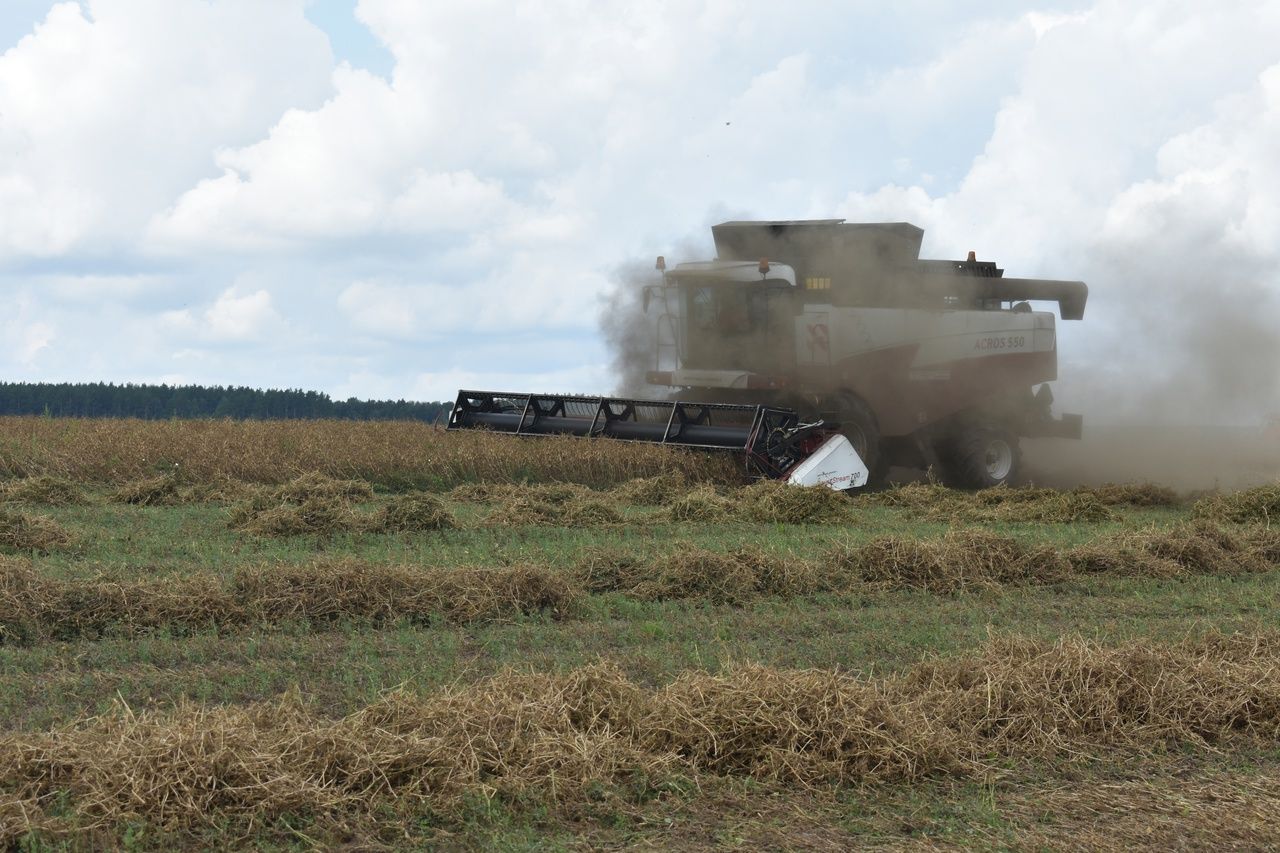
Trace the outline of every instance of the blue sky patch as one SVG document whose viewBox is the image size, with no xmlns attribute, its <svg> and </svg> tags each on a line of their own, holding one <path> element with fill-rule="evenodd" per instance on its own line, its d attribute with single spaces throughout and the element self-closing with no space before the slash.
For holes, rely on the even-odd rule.
<svg viewBox="0 0 1280 853">
<path fill-rule="evenodd" d="M 389 78 L 394 66 L 394 58 L 384 45 L 355 15 L 356 0 L 311 0 L 306 9 L 306 16 L 311 22 L 325 31 L 329 38 L 336 59 L 378 75 Z"/>
</svg>

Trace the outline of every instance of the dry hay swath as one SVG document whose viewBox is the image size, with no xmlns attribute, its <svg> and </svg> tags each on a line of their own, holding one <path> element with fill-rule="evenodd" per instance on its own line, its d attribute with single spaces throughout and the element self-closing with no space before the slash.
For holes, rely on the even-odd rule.
<svg viewBox="0 0 1280 853">
<path fill-rule="evenodd" d="M 681 471 L 672 471 L 652 477 L 634 479 L 614 487 L 613 492 L 621 501 L 637 506 L 659 506 L 673 497 L 686 492 L 690 489 L 690 484 L 686 476 Z"/>
<path fill-rule="evenodd" d="M 909 483 L 878 491 L 855 493 L 855 500 L 860 503 L 918 510 L 927 510 L 940 506 L 949 504 L 965 494 L 935 483 Z"/>
<path fill-rule="evenodd" d="M 847 495 L 823 486 L 797 487 L 778 480 L 762 480 L 738 490 L 736 512 L 741 516 L 755 522 L 794 524 L 835 522 L 848 519 L 852 505 Z"/>
<path fill-rule="evenodd" d="M 588 498 L 571 502 L 565 505 L 561 523 L 568 527 L 599 526 L 615 525 L 623 523 L 624 519 L 621 513 L 611 505 L 599 499 Z"/>
<path fill-rule="evenodd" d="M 315 471 L 302 474 L 279 486 L 266 491 L 266 495 L 274 502 L 300 504 L 312 499 L 338 499 L 357 502 L 373 500 L 373 490 L 369 483 L 363 481 L 334 478 Z"/>
<path fill-rule="evenodd" d="M 0 736 L 0 760 L 9 769 L 2 785 L 26 808 L 27 822 L 57 832 L 57 821 L 44 816 L 43 806 L 59 796 L 74 805 L 78 829 L 111 829 L 126 818 L 140 819 L 173 833 L 232 822 L 247 832 L 286 813 L 345 825 L 373 819 L 459 814 L 467 797 L 516 799 L 531 793 L 551 802 L 583 800 L 589 790 L 637 776 L 661 774 L 675 759 L 646 752 L 627 729 L 643 711 L 643 693 L 612 670 L 598 667 L 558 676 L 507 674 L 474 685 L 450 689 L 425 699 L 395 692 L 349 717 L 334 720 L 319 716 L 293 695 L 275 704 L 235 708 L 203 708 L 187 702 L 167 714 L 121 712 L 40 736 Z"/>
<path fill-rule="evenodd" d="M 1196 501 L 1192 508 L 1193 517 L 1238 524 L 1259 523 L 1268 524 L 1280 518 L 1280 484 L 1270 484 L 1232 493 L 1212 495 Z"/>
<path fill-rule="evenodd" d="M 617 523 L 616 513 L 599 509 L 608 506 L 603 499 L 610 498 L 635 506 L 665 506 L 665 516 L 674 521 L 714 521 L 737 515 L 760 522 L 801 523 L 833 521 L 843 517 L 849 508 L 845 496 L 826 489 L 798 489 L 776 481 L 763 480 L 735 492 L 731 498 L 721 495 L 713 486 L 702 484 L 692 487 L 682 473 L 673 472 L 622 484 L 603 495 L 573 483 L 519 484 L 469 484 L 455 488 L 449 495 L 452 499 L 464 502 L 494 504 L 500 509 L 493 516 L 495 523 L 522 524 L 553 524 L 559 519 L 578 524 L 582 517 L 589 524 L 595 516 L 611 519 L 608 523 Z M 564 508 L 564 516 L 557 516 L 552 507 Z"/>
<path fill-rule="evenodd" d="M 1182 568 L 1172 561 L 1159 558 L 1150 553 L 1141 543 L 1131 537 L 1124 540 L 1084 544 L 1067 550 L 1064 555 L 1074 572 L 1085 575 L 1108 575 L 1150 577 L 1175 577 L 1185 574 Z"/>
<path fill-rule="evenodd" d="M 937 714 L 972 741 L 1007 754 L 1070 754 L 1096 747 L 1153 748 L 1175 743 L 1215 744 L 1232 735 L 1246 733 L 1272 745 L 1280 734 L 1280 633 L 1230 635 L 1213 634 L 1168 645 L 1136 640 L 1113 647 L 1077 637 L 1052 642 L 1000 635 L 989 640 L 979 658 L 950 658 L 919 664 L 900 677 L 899 688 L 935 708 Z"/>
<path fill-rule="evenodd" d="M 1086 492 L 1062 492 L 1050 489 L 996 487 L 975 492 L 969 501 L 958 505 L 953 514 L 970 521 L 985 521 L 1064 523 L 1094 522 L 1112 519 L 1114 515 L 1097 495 Z"/>
<path fill-rule="evenodd" d="M 451 490 L 448 496 L 453 500 L 466 503 L 497 504 L 522 499 L 555 505 L 559 505 L 588 498 L 593 494 L 592 489 L 575 483 L 550 482 L 529 484 L 519 483 L 474 483 L 461 485 Z"/>
<path fill-rule="evenodd" d="M 562 575 L 543 568 L 524 566 L 489 568 L 423 569 L 343 561 L 310 565 L 275 565 L 236 571 L 230 589 L 250 621 L 276 623 L 298 618 L 316 624 L 348 619 L 364 619 L 379 622 L 403 619 L 426 622 L 436 617 L 462 623 L 546 612 L 560 618 L 571 612 L 578 594 Z"/>
<path fill-rule="evenodd" d="M 290 536 L 310 534 L 328 534 L 357 531 L 387 520 L 385 512 L 371 522 L 355 510 L 352 502 L 373 499 L 372 488 L 365 482 L 335 479 L 312 471 L 277 487 L 256 490 L 248 498 L 232 508 L 229 518 L 229 527 L 260 536 Z M 401 512 L 407 512 L 407 504 L 400 503 L 392 513 L 393 518 Z"/>
<path fill-rule="evenodd" d="M 577 494 L 555 502 L 521 492 L 517 493 L 495 505 L 485 518 L 484 523 L 488 526 L 513 527 L 536 526 L 579 527 L 590 526 L 603 526 L 619 524 L 624 520 L 621 514 L 612 506 L 599 499 Z"/>
<path fill-rule="evenodd" d="M 1072 491 L 1078 494 L 1087 494 L 1097 498 L 1103 504 L 1109 506 L 1124 505 L 1138 507 L 1152 507 L 1175 506 L 1182 502 L 1177 492 L 1170 488 L 1150 483 L 1127 483 L 1119 484 L 1107 483 L 1101 486 L 1091 487 L 1080 487 Z"/>
<path fill-rule="evenodd" d="M 78 484 L 64 478 L 47 475 L 38 475 L 0 484 L 0 502 L 16 502 L 54 506 L 78 505 L 88 503 L 88 498 L 83 488 Z"/>
<path fill-rule="evenodd" d="M 166 473 L 159 475 L 132 480 L 121 485 L 111 493 L 110 498 L 114 502 L 145 506 L 178 504 L 182 502 L 180 491 L 183 484 L 181 478 L 176 473 Z"/>
<path fill-rule="evenodd" d="M 1066 552 L 1066 557 L 1076 571 L 1086 574 L 1106 573 L 1172 577 L 1182 575 L 1236 575 L 1272 571 L 1280 561 L 1280 552 L 1274 540 L 1262 531 L 1239 533 L 1200 519 L 1163 530 L 1153 530 L 1118 536 L 1108 541 L 1079 546 Z"/>
<path fill-rule="evenodd" d="M 256 493 L 256 487 L 244 482 L 220 476 L 215 476 L 208 479 L 190 483 L 180 490 L 178 502 L 187 504 L 202 503 L 230 503 L 245 499 Z"/>
<path fill-rule="evenodd" d="M 1242 574 L 1266 572 L 1274 567 L 1264 554 L 1257 553 L 1247 539 L 1230 530 L 1199 520 L 1177 526 L 1166 531 L 1152 533 L 1139 537 L 1140 547 L 1155 558 L 1170 561 L 1190 574 Z"/>
<path fill-rule="evenodd" d="M 65 528 L 52 519 L 44 516 L 6 510 L 0 510 L 0 548 L 16 551 L 45 553 L 68 547 L 74 540 L 73 535 Z"/>
<path fill-rule="evenodd" d="M 213 628 L 305 622 L 317 628 L 342 620 L 381 623 L 403 620 L 427 623 L 438 619 L 461 623 L 546 613 L 556 619 L 571 613 L 579 592 L 562 574 L 528 565 L 487 569 L 423 569 L 346 560 L 299 565 L 277 564 L 239 568 L 229 577 L 205 573 L 176 577 L 125 580 L 105 575 L 90 579 L 68 580 L 44 576 L 27 561 L 0 558 L 0 642 L 21 644 L 115 633 L 128 635 L 162 628 L 180 633 Z"/>
<path fill-rule="evenodd" d="M 456 520 L 440 499 L 432 495 L 420 492 L 413 492 L 391 497 L 374 515 L 368 524 L 368 529 L 378 532 L 414 532 L 449 529 L 457 526 Z"/>
<path fill-rule="evenodd" d="M 654 785 L 670 774 L 750 777 L 806 786 L 910 781 L 939 774 L 985 778 L 995 755 L 1001 764 L 1050 756 L 1079 760 L 1123 750 L 1134 755 L 1178 745 L 1212 747 L 1233 738 L 1271 746 L 1280 734 L 1280 635 L 1213 635 L 1168 645 L 1137 641 L 1111 647 L 1075 637 L 1054 642 L 996 636 L 973 655 L 923 662 L 899 675 L 875 680 L 821 670 L 783 670 L 746 663 L 720 673 L 686 672 L 664 687 L 647 690 L 605 664 L 556 675 L 507 673 L 421 697 L 398 691 L 343 719 L 327 718 L 291 695 L 272 705 L 206 708 L 186 702 L 167 712 L 118 711 L 48 732 L 10 732 L 0 735 L 0 785 L 9 802 L 6 843 L 28 829 L 117 832 L 134 820 L 179 833 L 232 825 L 248 832 L 287 812 L 336 827 L 367 819 L 460 818 L 469 797 L 495 798 L 510 804 L 571 805 L 624 785 Z M 60 825 L 52 804 L 75 820 Z"/>
<path fill-rule="evenodd" d="M 1026 487 L 1012 488 L 1002 486 L 974 492 L 964 492 L 933 484 L 907 484 L 880 492 L 861 495 L 855 499 L 860 503 L 909 509 L 929 520 L 960 522 L 1015 522 L 1070 523 L 1104 521 L 1114 517 L 1113 513 L 1099 496 L 1089 491 L 1066 492 L 1050 489 Z"/>
<path fill-rule="evenodd" d="M 1243 532 L 1242 536 L 1253 554 L 1273 565 L 1280 565 L 1280 529 L 1268 527 L 1254 527 Z"/>
<path fill-rule="evenodd" d="M 700 600 L 718 604 L 742 604 L 763 596 L 811 594 L 826 589 L 826 583 L 813 564 L 790 555 L 779 556 L 754 547 L 742 547 L 726 552 L 706 549 L 687 542 L 677 542 L 659 556 L 649 557 L 597 547 L 584 550 L 572 574 L 584 591 L 593 593 L 618 592 L 640 600 Z"/>
<path fill-rule="evenodd" d="M 734 509 L 733 503 L 717 492 L 713 486 L 703 484 L 684 493 L 671 496 L 664 506 L 663 515 L 672 522 L 686 522 L 703 523 L 724 521 L 730 518 Z"/>
<path fill-rule="evenodd" d="M 801 785 L 909 780 L 943 772 L 960 772 L 973 767 L 961 738 L 941 720 L 931 716 L 927 707 L 898 691 L 895 682 L 866 680 L 829 670 L 785 670 L 747 663 L 715 675 L 700 671 L 686 672 L 653 696 L 643 726 L 647 748 L 675 754 L 701 772 L 779 780 Z"/>
<path fill-rule="evenodd" d="M 936 592 L 951 593 L 977 588 L 994 588 L 1005 584 L 1052 583 L 1065 579 L 1070 567 L 1060 554 L 1050 546 L 1024 544 L 1020 540 L 982 530 L 955 530 L 936 538 L 924 539 L 896 536 L 879 537 L 865 543 L 838 546 L 827 553 L 824 562 L 829 573 L 890 588 L 920 588 Z"/>
<path fill-rule="evenodd" d="M 166 506 L 199 503 L 235 501 L 253 493 L 253 488 L 244 483 L 221 476 L 215 476 L 205 480 L 193 481 L 182 472 L 176 470 L 127 482 L 112 491 L 108 498 L 114 502 L 145 506 Z"/>
<path fill-rule="evenodd" d="M 981 529 L 959 529 L 931 538 L 888 536 L 837 545 L 811 559 L 743 547 L 727 551 L 711 550 L 680 541 L 651 556 L 603 547 L 585 548 L 571 574 L 587 593 L 617 592 L 641 600 L 701 600 L 721 604 L 741 604 L 766 596 L 797 596 L 828 592 L 853 592 L 863 584 L 892 589 L 923 589 L 946 594 L 1016 585 L 1059 583 L 1077 573 L 1156 576 L 1199 574 L 1227 575 L 1270 571 L 1280 564 L 1280 536 L 1261 529 L 1240 535 L 1202 522 L 1183 525 L 1167 530 L 1122 535 L 1064 551 Z"/>
<path fill-rule="evenodd" d="M 497 504 L 486 516 L 484 522 L 487 526 L 508 527 L 539 526 L 555 526 L 559 524 L 562 514 L 562 508 L 549 502 L 521 496 L 516 496 Z"/>
<path fill-rule="evenodd" d="M 350 503 L 341 498 L 308 498 L 298 503 L 276 503 L 260 496 L 233 507 L 229 520 L 229 527 L 254 535 L 279 537 L 312 534 L 330 534 L 359 531 L 365 527 L 365 519 L 353 509 Z"/>
</svg>

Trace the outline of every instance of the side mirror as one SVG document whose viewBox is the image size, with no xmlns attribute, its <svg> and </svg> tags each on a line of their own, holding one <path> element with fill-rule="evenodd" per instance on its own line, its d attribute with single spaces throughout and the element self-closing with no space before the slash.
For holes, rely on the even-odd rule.
<svg viewBox="0 0 1280 853">
<path fill-rule="evenodd" d="M 643 291 L 642 304 L 642 310 L 647 315 L 652 295 L 652 291 L 650 287 L 645 287 Z"/>
</svg>

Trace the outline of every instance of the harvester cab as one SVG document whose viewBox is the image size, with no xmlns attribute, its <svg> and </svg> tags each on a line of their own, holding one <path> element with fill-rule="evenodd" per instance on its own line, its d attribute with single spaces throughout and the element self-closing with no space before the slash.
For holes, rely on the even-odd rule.
<svg viewBox="0 0 1280 853">
<path fill-rule="evenodd" d="M 646 309 L 658 302 L 656 362 L 646 378 L 678 398 L 788 407 L 809 420 L 838 421 L 875 480 L 884 478 L 890 465 L 934 469 L 955 486 L 985 487 L 1014 481 L 1020 466 L 1019 438 L 1031 436 L 1080 437 L 1079 416 L 1052 417 L 1047 383 L 1058 376 L 1054 312 L 1033 309 L 1032 302 L 1055 302 L 1063 319 L 1081 319 L 1088 293 L 1084 282 L 1009 278 L 995 263 L 970 257 L 956 261 L 919 259 L 923 230 L 907 223 L 846 223 L 841 220 L 775 222 L 728 222 L 712 227 L 718 259 L 658 266 L 664 283 L 646 296 Z"/>
</svg>

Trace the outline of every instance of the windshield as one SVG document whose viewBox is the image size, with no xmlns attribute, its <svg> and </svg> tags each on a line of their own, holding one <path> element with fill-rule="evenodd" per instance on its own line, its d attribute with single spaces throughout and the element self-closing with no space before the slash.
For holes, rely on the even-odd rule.
<svg viewBox="0 0 1280 853">
<path fill-rule="evenodd" d="M 738 282 L 716 283 L 691 283 L 687 289 L 688 323 L 684 363 L 686 367 L 712 369 L 736 369 L 758 371 L 778 369 L 778 357 L 785 352 L 792 333 L 790 288 L 748 285 Z"/>
<path fill-rule="evenodd" d="M 765 288 L 748 288 L 731 284 L 699 286 L 691 289 L 690 298 L 691 316 L 694 330 L 729 335 L 739 335 L 769 329 L 774 319 L 770 311 L 770 302 L 778 302 L 779 293 Z"/>
</svg>

